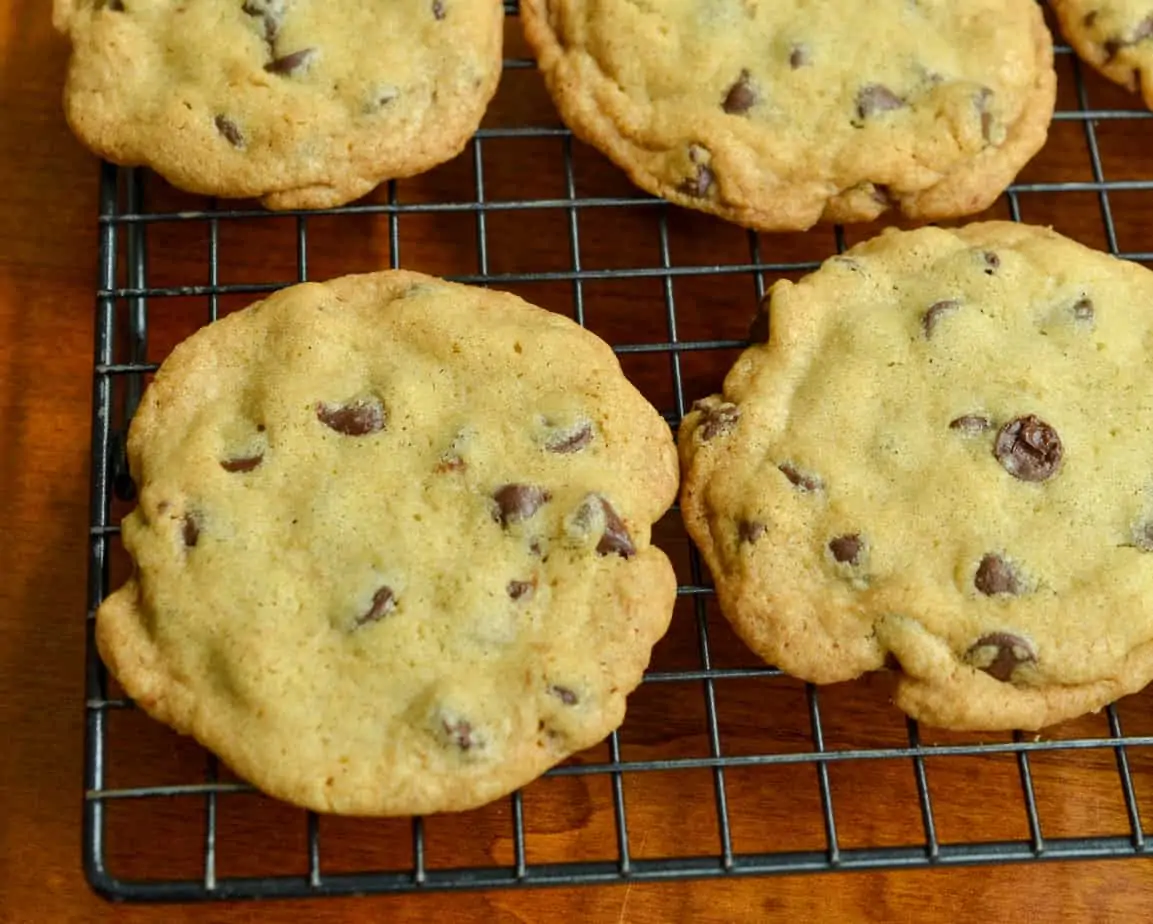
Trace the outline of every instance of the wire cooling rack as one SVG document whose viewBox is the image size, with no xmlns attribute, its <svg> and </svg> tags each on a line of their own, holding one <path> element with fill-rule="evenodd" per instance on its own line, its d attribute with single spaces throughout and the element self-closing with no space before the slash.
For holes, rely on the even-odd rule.
<svg viewBox="0 0 1153 924">
<path fill-rule="evenodd" d="M 91 641 L 94 609 L 127 572 L 117 526 L 135 491 L 124 460 L 123 433 L 146 382 L 173 344 L 210 320 L 295 280 L 401 265 L 511 290 L 570 315 L 612 341 L 626 370 L 674 426 L 692 399 L 715 390 L 737 352 L 766 281 L 800 274 L 877 228 L 823 229 L 805 235 L 757 236 L 637 193 L 603 158 L 573 140 L 547 104 L 529 58 L 508 59 L 501 94 L 469 151 L 425 178 L 389 184 L 361 203 L 324 212 L 275 214 L 182 196 L 140 170 L 101 167 L 93 419 L 83 852 L 88 879 L 107 898 L 151 901 L 304 896 L 606 883 L 663 879 L 1146 855 L 1142 814 L 1153 812 L 1153 713 L 1143 695 L 1038 737 L 956 735 L 921 729 L 889 707 L 885 690 L 869 679 L 818 691 L 755 662 L 719 617 L 707 578 L 673 511 L 653 532 L 681 575 L 677 611 L 621 730 L 508 799 L 464 816 L 377 820 L 329 819 L 291 809 L 254 792 L 197 747 L 144 717 L 108 678 Z M 1153 189 L 1153 158 L 1140 159 L 1153 124 L 1134 98 L 1083 71 L 1066 48 L 1058 49 L 1061 97 L 1049 145 L 989 214 L 1051 225 L 1083 241 L 1139 261 L 1153 261 L 1153 240 L 1140 237 Z M 162 850 L 141 849 L 141 834 L 163 834 Z M 426 261 L 412 266 L 404 256 L 411 241 Z M 510 51 L 518 51 L 518 24 L 510 19 Z"/>
</svg>

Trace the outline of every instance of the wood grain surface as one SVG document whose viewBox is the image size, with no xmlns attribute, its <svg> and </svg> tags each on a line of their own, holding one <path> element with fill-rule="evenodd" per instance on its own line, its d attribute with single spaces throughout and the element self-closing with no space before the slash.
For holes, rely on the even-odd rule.
<svg viewBox="0 0 1153 924">
<path fill-rule="evenodd" d="M 921 921 L 1146 921 L 1153 917 L 1153 865 L 1147 860 L 1076 862 L 522 891 L 178 907 L 112 906 L 91 893 L 81 871 L 84 626 L 98 165 L 68 134 L 58 106 L 67 48 L 51 31 L 44 0 L 0 0 L 0 440 L 3 541 L 0 549 L 0 849 L 0 922 L 369 921 Z M 1016 760 L 1006 755 L 927 760 L 927 770 L 941 842 L 1021 840 L 1029 837 Z M 824 849 L 817 774 L 807 765 L 729 770 L 726 781 L 736 851 Z M 624 783 L 632 854 L 638 858 L 718 852 L 712 773 L 707 769 L 630 774 Z M 119 801 L 109 809 L 107 860 L 112 874 L 142 878 L 199 876 L 204 824 L 201 799 Z M 1044 836 L 1127 835 L 1128 822 L 1112 751 L 1035 755 L 1030 763 Z M 841 847 L 918 844 L 924 840 L 910 761 L 841 762 L 829 771 Z M 529 862 L 613 857 L 612 800 L 606 776 L 546 778 L 524 792 Z M 220 797 L 218 876 L 302 873 L 306 863 L 304 814 L 256 795 Z M 720 738 L 726 755 L 811 748 L 804 688 L 790 680 L 719 681 L 716 690 Z M 708 755 L 709 743 L 700 683 L 647 684 L 634 698 L 620 744 L 625 759 Z M 133 710 L 110 717 L 108 787 L 194 782 L 204 773 L 204 753 Z M 571 266 L 568 212 L 561 209 L 491 213 L 487 220 L 488 272 L 567 271 Z M 615 342 L 659 342 L 669 337 L 661 278 L 587 281 L 581 293 L 589 327 Z M 756 302 L 751 275 L 678 276 L 672 284 L 681 339 L 741 339 Z M 221 224 L 221 282 L 287 282 L 297 278 L 295 219 L 269 217 Z M 584 210 L 578 218 L 584 268 L 658 266 L 662 256 L 659 208 Z M 821 691 L 826 746 L 845 749 L 904 743 L 906 727 L 877 678 Z M 563 143 L 555 139 L 486 141 L 482 155 L 489 200 L 564 196 Z M 428 864 L 434 867 L 511 862 L 512 831 L 508 801 L 465 816 L 428 820 Z M 329 872 L 411 865 L 408 821 L 321 820 L 322 870 Z M 399 260 L 409 268 L 450 275 L 478 272 L 474 215 L 404 215 Z M 310 218 L 309 274 L 315 279 L 389 264 L 386 218 Z M 750 258 L 743 231 L 670 208 L 665 239 L 673 266 L 733 264 Z M 149 229 L 152 286 L 207 282 L 205 226 L 171 221 Z M 1107 246 L 1097 193 L 1021 193 L 1020 214 L 1100 247 Z M 1110 179 L 1153 178 L 1151 122 L 1106 119 L 1096 129 L 1102 164 Z M 1093 179 L 1083 126 L 1074 121 L 1055 124 L 1049 144 L 1021 178 L 1030 183 Z M 534 72 L 509 72 L 487 124 L 556 124 Z M 150 358 L 157 360 L 207 317 L 204 298 L 153 299 Z M 474 198 L 472 151 L 425 177 L 399 184 L 402 202 Z M 1153 193 L 1135 190 L 1110 196 L 1122 251 L 1153 251 Z M 653 665 L 663 671 L 700 666 L 692 609 L 683 603 Z M 625 369 L 662 409 L 674 409 L 677 395 L 668 355 L 626 357 Z M 620 173 L 578 144 L 572 157 L 581 195 L 635 195 Z M 760 237 L 765 260 L 817 260 L 832 252 L 833 234 L 827 229 L 806 235 Z M 686 353 L 679 371 L 687 400 L 716 388 L 733 353 Z M 556 311 L 573 312 L 574 286 L 563 281 L 504 286 Z M 1153 754 L 1137 748 L 1129 752 L 1142 817 L 1153 818 Z M 752 659 L 710 611 L 714 664 L 748 666 Z M 1123 702 L 1119 711 L 1128 734 L 1153 733 L 1152 695 Z M 179 209 L 204 204 L 148 180 L 149 207 Z M 1050 739 L 1105 735 L 1104 717 L 1091 717 L 1045 732 Z M 1095 106 L 1133 108 L 1130 97 L 1090 77 L 1089 96 Z M 688 580 L 684 534 L 667 521 L 659 533 Z M 1076 106 L 1071 60 L 1060 59 L 1062 104 Z M 928 741 L 977 740 L 925 731 Z M 856 241 L 876 230 L 855 228 L 846 235 Z M 249 299 L 222 298 L 222 312 Z M 604 745 L 580 759 L 605 760 Z M 524 54 L 513 30 L 509 53 Z"/>
</svg>

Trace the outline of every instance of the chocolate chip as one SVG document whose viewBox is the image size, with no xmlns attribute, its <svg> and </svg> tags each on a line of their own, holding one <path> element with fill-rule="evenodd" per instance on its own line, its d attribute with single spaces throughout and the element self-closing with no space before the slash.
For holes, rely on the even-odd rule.
<svg viewBox="0 0 1153 924">
<path fill-rule="evenodd" d="M 243 12 L 253 17 L 261 17 L 266 41 L 270 46 L 275 42 L 285 15 L 286 0 L 246 0 L 242 8 Z"/>
<path fill-rule="evenodd" d="M 304 69 L 310 64 L 316 53 L 316 48 L 308 47 L 277 58 L 266 64 L 264 68 L 266 72 L 287 76 L 291 76 Z"/>
<path fill-rule="evenodd" d="M 985 265 L 984 272 L 988 275 L 994 275 L 1001 265 L 1001 261 L 999 257 L 995 252 L 990 251 L 986 251 L 981 255 Z"/>
<path fill-rule="evenodd" d="M 695 174 L 681 182 L 679 189 L 684 194 L 700 198 L 705 196 L 712 187 L 714 180 L 714 174 L 704 161 L 708 154 L 708 150 L 699 145 L 691 144 L 688 150 L 689 158 L 696 167 Z"/>
<path fill-rule="evenodd" d="M 893 201 L 891 197 L 888 186 L 869 183 L 867 185 L 874 201 L 883 206 L 888 207 L 892 205 Z"/>
<path fill-rule="evenodd" d="M 804 492 L 812 492 L 820 490 L 823 486 L 821 480 L 816 476 L 800 470 L 788 463 L 782 463 L 777 467 L 793 485 Z"/>
<path fill-rule="evenodd" d="M 992 422 L 986 417 L 979 415 L 962 415 L 949 422 L 949 428 L 967 434 L 977 434 L 986 431 L 992 427 Z"/>
<path fill-rule="evenodd" d="M 600 498 L 604 513 L 604 532 L 596 547 L 597 554 L 603 556 L 615 554 L 627 559 L 636 554 L 636 550 L 625 525 L 611 504 L 604 497 Z"/>
<path fill-rule="evenodd" d="M 331 429 L 346 436 L 363 436 L 384 430 L 386 420 L 385 409 L 378 399 L 361 399 L 345 404 L 321 402 L 316 405 L 316 414 L 319 421 Z"/>
<path fill-rule="evenodd" d="M 756 521 L 743 520 L 738 523 L 738 534 L 739 540 L 743 543 L 754 544 L 763 536 L 767 529 L 764 523 Z"/>
<path fill-rule="evenodd" d="M 561 700 L 563 704 L 571 706 L 577 704 L 578 700 L 577 694 L 569 688 L 557 685 L 551 685 L 549 691 L 551 694 Z"/>
<path fill-rule="evenodd" d="M 1088 296 L 1083 296 L 1076 301 L 1072 307 L 1072 313 L 1075 320 L 1082 322 L 1093 322 L 1095 315 L 1095 309 L 1092 301 Z"/>
<path fill-rule="evenodd" d="M 504 527 L 532 517 L 540 507 L 551 499 L 551 493 L 537 486 L 525 484 L 506 484 L 495 491 L 493 497 L 496 507 L 494 518 Z"/>
<path fill-rule="evenodd" d="M 998 681 L 1009 682 L 1017 668 L 1022 664 L 1036 662 L 1037 656 L 1032 644 L 1027 640 L 1015 634 L 1003 632 L 998 632 L 982 636 L 970 648 L 965 656 L 966 662 L 988 674 Z"/>
<path fill-rule="evenodd" d="M 792 46 L 790 53 L 789 60 L 790 67 L 795 70 L 809 63 L 810 59 L 807 47 L 803 45 L 797 44 Z"/>
<path fill-rule="evenodd" d="M 978 591 L 987 596 L 1002 595 L 1017 595 L 1024 592 L 1025 586 L 1013 567 L 998 554 L 986 554 L 981 560 L 974 577 L 974 585 Z"/>
<path fill-rule="evenodd" d="M 880 84 L 870 84 L 861 88 L 857 96 L 857 113 L 860 118 L 864 119 L 875 114 L 898 109 L 904 106 L 905 102 L 888 88 Z"/>
<path fill-rule="evenodd" d="M 1134 545 L 1140 550 L 1146 552 L 1153 552 L 1153 519 L 1136 525 L 1133 530 Z"/>
<path fill-rule="evenodd" d="M 446 15 L 446 12 L 443 0 L 433 0 L 431 8 L 435 19 L 439 21 L 444 19 Z"/>
<path fill-rule="evenodd" d="M 530 599 L 535 591 L 535 581 L 521 581 L 513 580 L 508 583 L 506 588 L 508 596 L 513 600 Z"/>
<path fill-rule="evenodd" d="M 1094 10 L 1084 15 L 1083 19 L 1083 23 L 1086 28 L 1092 28 L 1098 17 L 1100 11 Z"/>
<path fill-rule="evenodd" d="M 939 301 L 930 306 L 923 316 L 922 323 L 925 338 L 930 339 L 935 327 L 944 317 L 960 308 L 961 302 L 957 299 L 948 299 Z"/>
<path fill-rule="evenodd" d="M 464 720 L 442 720 L 442 729 L 452 743 L 462 751 L 468 751 L 480 743 L 475 739 L 473 729 L 470 723 Z"/>
<path fill-rule="evenodd" d="M 1063 447 L 1059 436 L 1051 426 L 1032 414 L 1012 420 L 1005 424 L 998 433 L 994 445 L 994 454 L 1004 469 L 1014 477 L 1024 481 L 1037 482 L 1046 480 L 1057 472 L 1063 455 Z"/>
<path fill-rule="evenodd" d="M 728 434 L 737 424 L 741 415 L 740 408 L 734 404 L 727 402 L 714 402 L 706 400 L 702 400 L 694 403 L 692 410 L 701 412 L 703 416 L 698 431 L 701 441 L 708 441 L 719 435 Z"/>
<path fill-rule="evenodd" d="M 762 307 L 756 314 L 750 325 L 747 338 L 750 343 L 767 343 L 769 339 L 770 329 L 770 321 L 769 312 L 766 307 Z"/>
<path fill-rule="evenodd" d="M 729 114 L 744 114 L 758 101 L 758 95 L 752 83 L 748 70 L 742 70 L 738 78 L 729 89 L 722 103 L 723 110 Z"/>
<path fill-rule="evenodd" d="M 223 460 L 219 463 L 226 472 L 233 473 L 244 473 L 252 471 L 260 465 L 263 459 L 263 453 L 251 456 L 239 457 Z"/>
<path fill-rule="evenodd" d="M 581 420 L 566 428 L 557 428 L 547 437 L 544 446 L 550 452 L 561 454 L 569 454 L 582 450 L 591 442 L 593 435 L 593 430 L 591 422 L 587 420 Z"/>
<path fill-rule="evenodd" d="M 356 622 L 357 626 L 362 626 L 366 624 L 379 621 L 393 611 L 396 607 L 396 597 L 392 589 L 387 586 L 383 586 L 374 593 L 371 605 L 367 612 L 360 616 Z"/>
<path fill-rule="evenodd" d="M 829 550 L 837 562 L 856 566 L 859 562 L 859 556 L 864 544 L 858 534 L 846 534 L 832 539 L 828 544 Z"/>
<path fill-rule="evenodd" d="M 196 517 L 190 513 L 186 513 L 182 520 L 182 538 L 186 548 L 191 548 L 197 546 L 200 533 L 200 526 Z"/>
<path fill-rule="evenodd" d="M 214 120 L 215 126 L 219 133 L 234 147 L 241 148 L 245 146 L 245 138 L 239 127 L 234 122 L 224 115 L 217 115 Z"/>
</svg>

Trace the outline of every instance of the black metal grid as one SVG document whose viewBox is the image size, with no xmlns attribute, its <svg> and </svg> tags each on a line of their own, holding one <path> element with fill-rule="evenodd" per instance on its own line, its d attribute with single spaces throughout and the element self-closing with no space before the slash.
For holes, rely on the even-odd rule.
<svg viewBox="0 0 1153 924">
<path fill-rule="evenodd" d="M 1117 708 L 1107 710 L 1108 734 L 1060 740 L 1028 740 L 1019 734 L 1001 743 L 924 744 L 916 722 L 906 721 L 907 743 L 894 747 L 827 748 L 818 689 L 805 687 L 811 745 L 802 750 L 740 755 L 724 753 L 717 712 L 716 687 L 731 680 L 780 677 L 775 668 L 715 668 L 710 643 L 709 588 L 697 553 L 690 549 L 691 582 L 679 587 L 679 597 L 690 599 L 699 653 L 699 668 L 647 673 L 646 684 L 699 684 L 704 696 L 708 756 L 642 760 L 623 760 L 618 732 L 608 738 L 608 761 L 563 764 L 547 776 L 608 775 L 616 842 L 606 843 L 604 860 L 540 864 L 527 860 L 523 794 L 510 796 L 513 863 L 440 870 L 427 861 L 424 820 L 411 819 L 412 867 L 398 871 L 325 872 L 318 816 L 306 813 L 307 872 L 255 877 L 217 875 L 218 797 L 250 790 L 244 783 L 220 782 L 216 760 L 207 754 L 203 783 L 112 788 L 106 786 L 109 717 L 134 705 L 109 693 L 109 680 L 93 645 L 93 613 L 109 589 L 111 544 L 120 530 L 113 513 L 114 498 L 130 499 L 132 488 L 123 457 L 123 432 L 154 363 L 147 362 L 149 303 L 174 297 L 197 296 L 207 304 L 202 321 L 216 319 L 222 296 L 265 293 L 288 283 L 223 285 L 218 282 L 222 222 L 270 217 L 261 209 L 221 209 L 214 201 L 202 211 L 152 212 L 145 208 L 143 172 L 102 166 L 99 211 L 99 272 L 95 350 L 86 683 L 87 709 L 83 853 L 87 878 L 98 892 L 113 899 L 154 901 L 311 896 L 557 885 L 844 870 L 927 867 L 1053 859 L 1142 856 L 1149 852 L 1129 760 L 1131 750 L 1153 746 L 1153 736 L 1125 735 Z M 668 356 L 675 393 L 674 406 L 662 409 L 674 425 L 695 395 L 684 395 L 681 362 L 687 351 L 732 350 L 745 341 L 679 339 L 674 279 L 687 275 L 740 274 L 751 278 L 757 298 L 764 293 L 764 277 L 816 268 L 818 261 L 774 262 L 762 260 L 759 236 L 748 234 L 748 261 L 736 264 L 677 266 L 670 257 L 667 205 L 647 196 L 584 198 L 577 196 L 571 134 L 560 126 L 479 130 L 472 144 L 475 196 L 467 201 L 404 203 L 391 182 L 386 202 L 362 203 L 325 211 L 295 213 L 297 280 L 309 278 L 309 218 L 374 213 L 387 216 L 391 266 L 401 265 L 400 217 L 420 213 L 465 213 L 476 218 L 477 272 L 452 278 L 497 286 L 544 281 L 571 283 L 575 320 L 585 324 L 584 284 L 593 280 L 654 277 L 662 282 L 667 341 L 658 343 L 615 343 L 618 353 L 658 353 Z M 740 852 L 733 847 L 726 771 L 740 767 L 811 765 L 819 792 L 823 848 L 805 851 Z M 1029 836 L 1015 841 L 944 841 L 940 837 L 925 763 L 939 758 L 1014 756 Z M 164 801 L 178 798 L 203 800 L 204 828 L 201 875 L 185 878 L 121 878 L 106 865 L 105 835 L 107 807 L 120 800 Z M 711 771 L 718 849 L 712 854 L 647 858 L 631 853 L 624 780 L 636 774 L 687 769 Z M 1045 836 L 1035 794 L 1030 756 L 1055 751 L 1074 757 L 1097 750 L 1113 754 L 1129 832 L 1113 836 Z M 829 772 L 837 764 L 877 760 L 908 761 L 915 780 L 922 837 L 904 846 L 841 846 Z M 1092 170 L 1092 181 L 1017 184 L 1006 193 L 1009 215 L 1019 221 L 1021 197 L 1078 192 L 1096 194 L 1108 250 L 1133 260 L 1153 262 L 1153 252 L 1120 252 L 1110 193 L 1153 190 L 1153 180 L 1106 180 L 1097 135 L 1098 123 L 1114 120 L 1151 120 L 1153 113 L 1127 109 L 1091 108 L 1079 64 L 1073 60 L 1077 105 L 1057 112 L 1055 119 L 1082 125 Z M 490 273 L 486 221 L 500 210 L 558 210 L 567 216 L 571 268 L 551 272 Z M 485 194 L 483 147 L 491 138 L 554 138 L 562 152 L 567 195 L 561 198 L 489 201 Z M 649 209 L 659 234 L 659 263 L 626 269 L 598 270 L 582 268 L 578 214 L 591 209 L 615 209 L 623 206 Z M 208 227 L 205 279 L 193 285 L 149 286 L 147 244 L 150 225 L 186 221 Z M 830 236 L 830 252 L 845 249 L 844 232 L 838 227 Z M 529 59 L 506 60 L 506 69 L 534 67 Z"/>
</svg>

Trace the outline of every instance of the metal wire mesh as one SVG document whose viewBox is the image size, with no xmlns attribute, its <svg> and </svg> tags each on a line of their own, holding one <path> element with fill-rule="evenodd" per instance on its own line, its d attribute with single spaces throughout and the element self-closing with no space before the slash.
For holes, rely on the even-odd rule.
<svg viewBox="0 0 1153 924">
<path fill-rule="evenodd" d="M 478 131 L 471 145 L 472 195 L 461 199 L 405 201 L 395 181 L 376 199 L 322 212 L 293 213 L 295 278 L 264 282 L 221 283 L 227 223 L 285 221 L 258 208 L 222 208 L 214 202 L 177 210 L 147 207 L 145 172 L 102 166 L 93 413 L 84 828 L 84 860 L 89 880 L 100 893 L 115 899 L 174 900 L 304 896 L 599 883 L 660 879 L 1144 855 L 1146 840 L 1131 762 L 1153 743 L 1153 735 L 1124 734 L 1121 709 L 1109 707 L 1106 732 L 1055 739 L 967 740 L 926 743 L 916 722 L 906 721 L 900 740 L 844 747 L 829 743 L 828 692 L 797 684 L 800 697 L 787 701 L 802 715 L 801 740 L 765 739 L 748 753 L 730 752 L 718 704 L 722 687 L 739 683 L 762 684 L 769 711 L 783 676 L 772 667 L 719 665 L 714 633 L 725 631 L 699 558 L 685 541 L 676 625 L 690 635 L 698 663 L 665 669 L 658 654 L 642 688 L 660 695 L 700 688 L 703 753 L 626 757 L 621 747 L 633 715 L 600 753 L 563 764 L 545 777 L 608 780 L 607 818 L 589 857 L 536 862 L 528 845 L 539 804 L 518 791 L 507 802 L 504 861 L 442 867 L 435 860 L 425 819 L 409 819 L 409 860 L 390 870 L 369 861 L 329 870 L 321 818 L 302 812 L 303 856 L 282 870 L 235 876 L 221 870 L 223 799 L 257 798 L 245 783 L 228 778 L 211 754 L 204 757 L 202 780 L 116 784 L 110 767 L 121 753 L 136 763 L 131 738 L 119 744 L 109 727 L 134 704 L 113 690 L 93 644 L 93 615 L 116 577 L 118 521 L 134 491 L 124 458 L 123 434 L 146 381 L 160 358 L 151 352 L 150 327 L 173 311 L 193 319 L 186 332 L 221 315 L 224 300 L 240 301 L 310 277 L 310 222 L 339 226 L 363 215 L 386 222 L 389 265 L 403 264 L 401 222 L 417 215 L 469 215 L 475 222 L 475 272 L 452 273 L 457 280 L 508 288 L 521 284 L 554 283 L 571 288 L 571 313 L 582 325 L 589 321 L 591 284 L 650 279 L 659 284 L 664 316 L 656 339 L 614 337 L 617 354 L 664 358 L 671 378 L 662 409 L 674 426 L 697 393 L 687 388 L 684 365 L 691 354 L 717 354 L 723 367 L 745 341 L 739 337 L 684 337 L 677 295 L 678 280 L 734 276 L 749 280 L 748 308 L 764 293 L 765 279 L 815 269 L 821 258 L 773 260 L 761 256 L 780 239 L 747 234 L 747 256 L 732 262 L 677 264 L 672 255 L 669 206 L 641 194 L 581 196 L 573 138 L 562 127 L 515 125 Z M 1122 251 L 1110 195 L 1153 190 L 1153 179 L 1107 179 L 1098 137 L 1099 125 L 1119 120 L 1148 122 L 1153 115 L 1135 108 L 1093 108 L 1078 63 L 1061 47 L 1058 52 L 1075 85 L 1075 103 L 1061 106 L 1055 123 L 1075 123 L 1083 130 L 1091 178 L 1016 184 L 1004 197 L 1008 217 L 1021 220 L 1023 199 L 1039 196 L 1050 202 L 1075 193 L 1096 195 L 1106 249 L 1138 261 L 1153 261 L 1153 251 Z M 625 791 L 647 775 L 696 771 L 709 775 L 716 850 L 667 851 L 657 856 L 633 846 Z M 962 827 L 947 839 L 939 833 L 941 791 L 930 788 L 930 772 L 967 758 L 994 759 L 1014 760 L 1026 833 L 1017 839 L 987 839 Z M 1126 826 L 1112 835 L 1066 830 L 1059 836 L 1045 835 L 1031 761 L 1055 753 L 1071 767 L 1088 755 L 1112 757 Z M 802 820 L 820 839 L 806 849 L 740 849 L 734 826 L 750 787 L 735 784 L 733 775 L 768 768 L 811 768 L 818 796 Z M 911 769 L 919 831 L 902 843 L 839 834 L 835 773 L 875 762 L 896 762 Z M 110 859 L 109 815 L 117 805 L 136 805 L 138 820 L 193 800 L 202 805 L 193 872 L 119 871 Z M 514 138 L 555 144 L 562 168 L 564 195 L 491 198 L 486 193 L 484 147 Z M 489 226 L 495 215 L 535 213 L 562 215 L 568 247 L 567 268 L 494 271 Z M 595 210 L 640 210 L 657 233 L 656 260 L 626 267 L 591 267 L 582 262 L 582 220 Z M 150 278 L 150 232 L 171 225 L 197 228 L 205 247 L 197 279 L 157 283 Z M 827 251 L 844 250 L 847 234 L 840 227 L 827 234 Z M 506 70 L 531 69 L 534 63 L 523 58 L 506 61 Z"/>
</svg>

